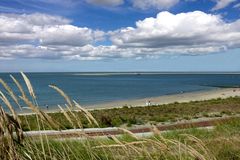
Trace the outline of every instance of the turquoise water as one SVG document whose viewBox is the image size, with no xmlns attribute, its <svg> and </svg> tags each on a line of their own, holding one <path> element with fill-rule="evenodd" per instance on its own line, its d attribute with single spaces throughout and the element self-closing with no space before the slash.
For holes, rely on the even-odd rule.
<svg viewBox="0 0 240 160">
<path fill-rule="evenodd" d="M 189 92 L 213 89 L 217 87 L 234 86 L 240 86 L 240 74 L 164 74 L 150 73 L 146 74 L 124 73 L 121 74 L 117 73 L 49 73 L 27 73 L 27 75 L 31 81 L 36 93 L 38 100 L 39 106 L 45 106 L 46 104 L 50 106 L 56 106 L 56 104 L 64 104 L 64 99 L 52 89 L 47 86 L 50 84 L 54 84 L 65 91 L 70 97 L 76 100 L 81 104 L 86 106 L 103 103 L 121 100 L 137 99 L 142 98 L 150 97 L 173 94 L 184 92 Z M 4 79 L 13 89 L 16 93 L 20 94 L 9 76 L 10 73 L 0 73 L 0 78 Z M 13 73 L 12 75 L 16 77 L 26 89 L 25 85 L 19 73 Z M 0 90 L 4 90 L 1 86 Z"/>
</svg>

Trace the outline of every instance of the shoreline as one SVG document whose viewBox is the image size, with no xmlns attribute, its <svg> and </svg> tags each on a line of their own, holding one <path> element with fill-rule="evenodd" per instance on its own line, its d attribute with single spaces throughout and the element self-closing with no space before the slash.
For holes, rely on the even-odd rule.
<svg viewBox="0 0 240 160">
<path fill-rule="evenodd" d="M 240 96 L 240 88 L 216 88 L 216 89 L 200 91 L 189 92 L 176 94 L 151 97 L 139 99 L 130 100 L 116 101 L 107 103 L 92 105 L 83 106 L 85 109 L 90 110 L 100 110 L 104 109 L 121 108 L 125 106 L 135 107 L 139 106 L 143 107 L 147 106 L 146 102 L 150 101 L 151 105 L 160 105 L 173 103 L 178 102 L 176 103 L 181 103 L 193 101 L 200 101 L 214 99 L 221 98 L 223 99 L 231 97 Z M 41 108 L 44 112 L 51 113 L 61 112 L 59 108 L 51 106 L 50 106 L 48 110 L 43 108 Z M 18 111 L 19 115 L 23 115 L 34 114 L 31 110 L 25 109 L 24 110 L 19 112 Z"/>
<path fill-rule="evenodd" d="M 151 105 L 160 105 L 173 103 L 178 102 L 176 103 L 181 103 L 193 101 L 200 101 L 213 99 L 222 98 L 227 98 L 231 97 L 240 96 L 240 88 L 216 88 L 216 89 L 200 91 L 196 91 L 183 93 L 168 95 L 158 96 L 154 97 L 140 98 L 142 99 L 126 100 L 116 101 L 107 103 L 92 105 L 86 106 L 84 107 L 90 110 L 107 109 L 116 108 L 120 108 L 124 106 L 130 106 L 134 107 L 139 106 L 147 106 L 146 102 L 150 101 Z"/>
</svg>

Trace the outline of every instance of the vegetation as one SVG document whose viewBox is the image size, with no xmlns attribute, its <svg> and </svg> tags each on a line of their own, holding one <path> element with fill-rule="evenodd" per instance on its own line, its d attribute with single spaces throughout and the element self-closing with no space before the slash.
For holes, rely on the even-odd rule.
<svg viewBox="0 0 240 160">
<path fill-rule="evenodd" d="M 21 93 L 21 96 L 16 96 L 8 85 L 0 78 L 0 82 L 4 87 L 9 96 L 7 96 L 0 90 L 0 98 L 5 106 L 0 106 L 0 159 L 7 160 L 17 160 L 24 159 L 29 160 L 33 159 L 38 160 L 67 159 L 80 159 L 85 160 L 89 159 L 96 160 L 123 159 L 134 159 L 138 160 L 153 159 L 168 159 L 173 160 L 177 159 L 190 160 L 214 160 L 240 159 L 240 146 L 239 139 L 240 123 L 240 118 L 234 118 L 231 122 L 221 124 L 212 130 L 192 129 L 162 133 L 155 127 L 152 127 L 153 136 L 149 137 L 138 137 L 126 129 L 118 128 L 125 134 L 119 137 L 111 135 L 105 138 L 95 138 L 87 136 L 84 132 L 79 134 L 80 139 L 60 139 L 60 137 L 51 138 L 44 134 L 34 138 L 28 136 L 24 136 L 23 130 L 45 130 L 47 129 L 58 130 L 70 128 L 81 128 L 84 126 L 104 126 L 105 124 L 114 125 L 121 123 L 120 111 L 125 111 L 126 120 L 131 124 L 139 123 L 138 114 L 143 116 L 141 109 L 146 110 L 150 109 L 152 112 L 147 112 L 147 115 L 156 110 L 161 114 L 166 114 L 174 111 L 177 117 L 181 114 L 189 116 L 195 116 L 203 110 L 207 113 L 209 111 L 214 111 L 214 108 L 210 109 L 212 105 L 218 105 L 218 108 L 222 104 L 229 105 L 229 99 L 221 103 L 213 101 L 197 102 L 190 103 L 188 109 L 187 107 L 182 110 L 175 106 L 181 104 L 171 104 L 169 108 L 162 106 L 153 106 L 145 108 L 139 108 L 135 109 L 126 107 L 122 109 L 116 109 L 106 110 L 106 113 L 100 113 L 104 111 L 96 111 L 90 112 L 81 107 L 78 103 L 70 99 L 62 90 L 55 86 L 49 86 L 63 96 L 67 103 L 64 110 L 62 106 L 59 106 L 63 113 L 49 114 L 42 111 L 37 104 L 37 99 L 32 86 L 26 75 L 22 73 L 23 78 L 27 86 L 31 100 L 26 94 L 17 80 L 13 76 L 12 78 Z M 23 102 L 36 114 L 28 116 L 19 116 L 14 109 L 14 104 L 20 107 L 19 101 Z M 232 114 L 233 110 L 229 109 L 225 108 L 221 110 L 222 114 Z M 116 119 L 109 121 L 110 114 L 116 113 Z M 148 115 L 144 118 L 142 124 L 153 116 Z M 202 108 L 199 103 L 209 105 L 209 108 Z M 127 117 L 129 111 L 137 111 L 131 114 L 132 118 Z M 191 104 L 194 103 L 198 109 L 193 111 L 194 105 Z M 8 108 L 11 114 L 7 113 L 4 108 Z M 240 101 L 236 97 L 230 101 Z M 10 103 L 9 98 L 13 100 L 15 104 Z M 78 108 L 78 113 L 72 110 Z M 176 108 L 172 111 L 171 105 Z M 98 117 L 95 120 L 94 116 Z"/>
<path fill-rule="evenodd" d="M 133 125 L 154 124 L 170 122 L 174 122 L 184 120 L 196 119 L 204 117 L 218 117 L 236 115 L 240 113 L 240 97 L 231 97 L 226 99 L 217 99 L 202 101 L 197 101 L 185 103 L 175 103 L 162 105 L 141 107 L 131 107 L 125 106 L 121 108 L 105 109 L 89 111 L 98 122 L 100 127 L 120 127 L 127 126 L 129 127 Z M 69 129 L 77 127 L 77 122 L 71 114 L 69 116 L 71 117 L 73 125 L 67 120 L 63 113 L 59 112 L 57 113 L 49 113 L 50 116 L 61 124 L 61 129 L 65 128 Z M 23 130 L 27 130 L 29 129 L 25 119 L 26 117 L 32 130 L 38 130 L 37 120 L 35 115 L 29 115 L 27 116 L 20 116 L 21 122 L 22 120 Z M 90 125 L 82 112 L 78 112 L 72 111 L 81 121 L 84 128 L 94 127 L 91 123 Z M 47 128 L 47 126 L 44 127 Z"/>
</svg>

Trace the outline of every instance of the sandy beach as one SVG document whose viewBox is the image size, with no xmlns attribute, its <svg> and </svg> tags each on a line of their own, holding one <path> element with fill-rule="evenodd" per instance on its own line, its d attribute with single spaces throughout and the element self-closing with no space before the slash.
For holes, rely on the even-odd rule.
<svg viewBox="0 0 240 160">
<path fill-rule="evenodd" d="M 219 89 L 215 89 L 206 91 L 200 91 L 184 93 L 171 95 L 160 96 L 156 97 L 152 97 L 140 99 L 130 100 L 122 101 L 118 101 L 102 104 L 93 105 L 89 106 L 85 106 L 86 108 L 91 109 L 96 109 L 113 108 L 125 106 L 144 106 L 148 105 L 145 103 L 150 101 L 151 105 L 166 104 L 177 102 L 181 103 L 182 102 L 198 101 L 203 100 L 207 100 L 219 98 L 226 98 L 231 97 L 240 96 L 240 88 L 217 88 Z"/>
<path fill-rule="evenodd" d="M 214 99 L 219 98 L 226 98 L 231 97 L 240 96 L 240 88 L 219 88 L 215 89 L 206 91 L 200 91 L 192 92 L 177 94 L 154 97 L 150 97 L 141 99 L 128 100 L 120 101 L 116 101 L 108 103 L 99 104 L 88 106 L 81 106 L 83 107 L 90 110 L 104 109 L 113 108 L 120 108 L 124 106 L 133 106 L 131 107 L 138 106 L 147 106 L 146 102 L 150 101 L 150 105 L 154 105 L 167 104 L 176 102 L 180 103 L 184 102 L 197 101 Z M 49 106 L 49 110 L 45 109 L 45 107 L 41 107 L 43 111 L 50 113 L 58 112 L 61 110 L 60 109 L 54 106 Z M 20 114 L 32 114 L 32 111 L 28 109 L 23 109 L 23 110 L 18 113 Z"/>
</svg>

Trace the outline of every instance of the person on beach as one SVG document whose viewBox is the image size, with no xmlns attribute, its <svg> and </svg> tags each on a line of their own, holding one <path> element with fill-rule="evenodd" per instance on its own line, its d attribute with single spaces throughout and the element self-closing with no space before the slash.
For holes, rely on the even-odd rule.
<svg viewBox="0 0 240 160">
<path fill-rule="evenodd" d="M 46 104 L 45 106 L 48 111 L 49 107 L 49 106 Z"/>
<path fill-rule="evenodd" d="M 151 105 L 151 101 L 150 100 L 146 100 L 146 106 L 150 106 Z"/>
</svg>

